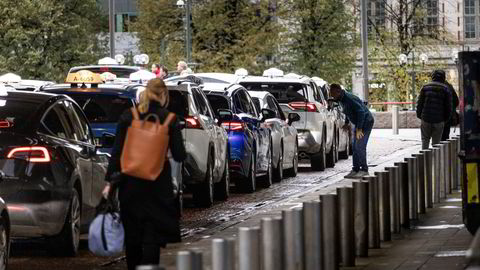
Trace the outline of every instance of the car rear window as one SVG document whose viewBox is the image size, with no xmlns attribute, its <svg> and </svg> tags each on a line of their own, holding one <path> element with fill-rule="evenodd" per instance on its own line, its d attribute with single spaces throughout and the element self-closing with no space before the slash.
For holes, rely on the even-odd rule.
<svg viewBox="0 0 480 270">
<path fill-rule="evenodd" d="M 215 94 L 209 94 L 208 93 L 207 98 L 211 106 L 214 112 L 216 116 L 217 114 L 218 109 L 230 109 L 229 101 L 228 101 L 227 97 Z"/>
<path fill-rule="evenodd" d="M 258 98 L 254 97 L 252 97 L 252 100 L 258 112 L 261 112 L 260 100 Z"/>
<path fill-rule="evenodd" d="M 116 67 L 110 67 L 107 66 L 103 67 L 93 67 L 77 69 L 71 69 L 70 73 L 76 72 L 80 70 L 88 70 L 92 72 L 100 74 L 106 72 L 108 72 L 114 74 L 119 78 L 124 78 L 128 79 L 130 78 L 130 74 L 135 72 L 139 70 L 137 70 L 128 68 Z"/>
<path fill-rule="evenodd" d="M 186 92 L 174 90 L 169 90 L 169 104 L 167 109 L 171 112 L 175 113 L 175 114 L 184 118 L 188 115 L 189 111 L 188 102 L 188 93 Z"/>
<path fill-rule="evenodd" d="M 249 91 L 266 91 L 272 94 L 276 98 L 279 103 L 286 103 L 298 101 L 306 101 L 307 99 L 306 85 L 299 83 L 280 83 L 272 82 L 274 83 L 252 82 L 241 82 L 240 84 L 245 87 Z"/>
<path fill-rule="evenodd" d="M 69 94 L 67 95 L 74 99 L 83 110 L 86 116 L 90 123 L 105 123 L 118 122 L 120 115 L 126 110 L 130 108 L 133 104 L 131 98 L 114 95 L 96 94 L 89 93 L 87 94 L 67 93 Z"/>
<path fill-rule="evenodd" d="M 38 103 L 28 102 L 27 101 L 0 99 L 0 132 L 3 130 L 13 131 L 13 132 L 21 130 L 25 128 L 29 121 L 35 113 L 39 105 Z"/>
</svg>

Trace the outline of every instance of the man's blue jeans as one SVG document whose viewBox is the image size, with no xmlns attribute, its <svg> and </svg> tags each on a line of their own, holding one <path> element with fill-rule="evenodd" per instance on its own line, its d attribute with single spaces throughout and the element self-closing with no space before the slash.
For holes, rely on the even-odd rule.
<svg viewBox="0 0 480 270">
<path fill-rule="evenodd" d="M 366 149 L 370 134 L 373 127 L 373 120 L 372 122 L 367 124 L 367 128 L 363 129 L 364 136 L 362 139 L 358 140 L 356 138 L 356 128 L 354 128 L 353 133 L 353 145 L 352 143 L 353 151 L 353 169 L 354 171 L 358 171 L 360 170 L 368 172 L 367 157 Z"/>
</svg>

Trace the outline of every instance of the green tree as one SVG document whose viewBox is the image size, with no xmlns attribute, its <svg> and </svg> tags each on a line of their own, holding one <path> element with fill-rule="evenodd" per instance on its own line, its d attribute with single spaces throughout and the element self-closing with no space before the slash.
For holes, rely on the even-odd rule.
<svg viewBox="0 0 480 270">
<path fill-rule="evenodd" d="M 340 0 L 296 0 L 294 1 L 286 1 L 282 8 L 282 18 L 288 29 L 286 50 L 284 51 L 283 58 L 287 63 L 285 64 L 286 68 L 299 73 L 311 76 L 318 76 L 328 81 L 337 81 L 346 79 L 351 76 L 356 48 L 354 43 L 355 39 L 354 17 L 347 8 L 345 2 Z"/>
<path fill-rule="evenodd" d="M 105 46 L 98 40 L 102 17 L 95 0 L 1 0 L 0 5 L 0 51 L 0 73 L 9 72 L 14 72 L 25 78 L 63 81 L 70 67 L 81 64 L 90 64 L 96 62 L 105 52 Z"/>
<path fill-rule="evenodd" d="M 267 63 L 272 60 L 277 51 L 279 40 L 279 34 L 282 30 L 275 17 L 275 8 L 270 0 L 261 0 L 254 3 L 249 0 L 207 0 L 195 6 L 193 10 L 193 58 L 202 65 L 198 68 L 204 71 L 216 71 L 231 72 L 240 67 L 246 68 L 252 74 L 261 72 L 267 67 Z"/>
</svg>

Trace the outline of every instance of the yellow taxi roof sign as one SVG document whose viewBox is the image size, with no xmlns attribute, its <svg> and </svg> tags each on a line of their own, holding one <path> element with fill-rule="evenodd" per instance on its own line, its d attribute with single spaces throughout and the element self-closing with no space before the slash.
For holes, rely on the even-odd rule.
<svg viewBox="0 0 480 270">
<path fill-rule="evenodd" d="M 80 83 L 99 84 L 104 83 L 104 81 L 100 75 L 96 73 L 86 70 L 81 70 L 79 71 L 74 73 L 70 73 L 68 74 L 65 82 L 68 83 Z"/>
</svg>

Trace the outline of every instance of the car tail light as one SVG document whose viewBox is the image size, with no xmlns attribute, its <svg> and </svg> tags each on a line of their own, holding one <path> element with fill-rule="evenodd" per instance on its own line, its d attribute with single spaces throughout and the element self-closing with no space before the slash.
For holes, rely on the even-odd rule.
<svg viewBox="0 0 480 270">
<path fill-rule="evenodd" d="M 10 159 L 22 159 L 26 160 L 30 162 L 39 163 L 50 162 L 51 160 L 50 154 L 47 148 L 43 147 L 37 147 L 18 147 L 14 148 L 8 153 L 7 158 Z"/>
<path fill-rule="evenodd" d="M 7 120 L 0 120 L 0 128 L 9 128 L 13 127 L 13 123 Z"/>
<path fill-rule="evenodd" d="M 226 130 L 233 131 L 243 131 L 245 127 L 245 123 L 241 122 L 223 122 L 222 125 Z"/>
<path fill-rule="evenodd" d="M 290 105 L 289 106 L 296 110 L 301 110 L 309 112 L 318 112 L 317 108 L 315 104 L 316 103 L 306 102 L 292 102 L 288 104 Z"/>
<path fill-rule="evenodd" d="M 203 129 L 197 117 L 192 116 L 188 116 L 186 119 L 186 128 L 193 129 Z"/>
</svg>

